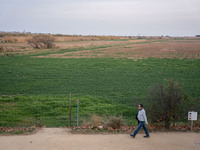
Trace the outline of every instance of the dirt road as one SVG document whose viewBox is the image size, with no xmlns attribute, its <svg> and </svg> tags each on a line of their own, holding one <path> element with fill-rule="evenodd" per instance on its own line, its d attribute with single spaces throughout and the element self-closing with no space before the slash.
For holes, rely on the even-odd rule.
<svg viewBox="0 0 200 150">
<path fill-rule="evenodd" d="M 33 135 L 8 136 L 0 136 L 0 150 L 142 150 L 192 150 L 200 150 L 200 133 L 151 133 L 151 137 L 148 139 L 143 139 L 143 134 L 139 134 L 134 140 L 129 135 L 125 134 L 101 134 L 91 135 L 93 134 L 88 135 L 72 134 L 66 129 L 58 129 L 46 128 Z"/>
</svg>

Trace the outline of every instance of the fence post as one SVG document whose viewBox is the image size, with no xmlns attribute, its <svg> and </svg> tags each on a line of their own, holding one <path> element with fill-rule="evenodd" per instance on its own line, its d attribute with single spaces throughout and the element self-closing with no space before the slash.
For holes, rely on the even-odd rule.
<svg viewBox="0 0 200 150">
<path fill-rule="evenodd" d="M 38 108 L 37 101 L 35 101 L 36 110 L 35 111 L 35 126 L 38 127 Z"/>
<path fill-rule="evenodd" d="M 70 91 L 69 98 L 69 129 L 71 126 L 71 93 Z"/>
<path fill-rule="evenodd" d="M 79 125 L 79 102 L 81 101 L 77 100 L 76 103 L 77 101 L 77 129 Z"/>
</svg>

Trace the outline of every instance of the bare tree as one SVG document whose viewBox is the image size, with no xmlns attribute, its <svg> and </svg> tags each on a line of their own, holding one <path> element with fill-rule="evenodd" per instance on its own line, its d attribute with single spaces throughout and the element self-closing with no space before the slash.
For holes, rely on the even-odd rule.
<svg viewBox="0 0 200 150">
<path fill-rule="evenodd" d="M 185 98 L 186 95 L 183 92 L 181 84 L 172 80 L 169 80 L 167 85 L 159 84 L 156 85 L 150 90 L 148 98 L 149 102 L 148 113 L 150 115 L 150 119 L 152 123 L 164 123 L 165 127 L 165 128 L 169 129 L 171 124 L 175 125 L 175 123 L 178 119 L 180 112 L 184 111 L 184 107 L 180 107 L 183 105 Z"/>
<path fill-rule="evenodd" d="M 55 38 L 51 36 L 47 35 L 37 35 L 35 36 L 34 36 L 30 39 L 27 40 L 27 43 L 32 47 L 36 49 L 47 48 L 51 48 L 55 47 L 54 42 L 55 42 Z"/>
</svg>

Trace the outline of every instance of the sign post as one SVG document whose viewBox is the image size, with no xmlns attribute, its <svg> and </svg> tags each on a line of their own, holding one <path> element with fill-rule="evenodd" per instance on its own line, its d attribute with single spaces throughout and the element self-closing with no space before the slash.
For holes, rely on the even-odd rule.
<svg viewBox="0 0 200 150">
<path fill-rule="evenodd" d="M 191 131 L 193 128 L 193 121 L 195 120 L 196 122 L 197 118 L 197 112 L 191 111 L 189 112 L 188 113 L 188 120 L 191 120 Z"/>
<path fill-rule="evenodd" d="M 69 98 L 69 128 L 71 128 L 71 93 L 70 91 Z"/>
<path fill-rule="evenodd" d="M 79 125 L 79 104 L 80 100 L 76 100 L 77 104 L 77 129 Z"/>
</svg>

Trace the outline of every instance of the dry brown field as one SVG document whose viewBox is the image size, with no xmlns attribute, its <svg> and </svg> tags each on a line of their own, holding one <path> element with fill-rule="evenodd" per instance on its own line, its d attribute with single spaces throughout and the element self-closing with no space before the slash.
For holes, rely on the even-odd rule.
<svg viewBox="0 0 200 150">
<path fill-rule="evenodd" d="M 62 58 L 114 58 L 118 58 L 139 59 L 143 59 L 151 57 L 152 58 L 177 58 L 181 59 L 186 58 L 190 58 L 199 59 L 200 57 L 200 40 L 165 40 L 155 41 L 139 40 L 141 41 L 135 40 L 129 40 L 131 41 L 121 42 L 98 42 L 94 43 L 92 42 L 78 43 L 84 45 L 80 45 L 82 46 L 101 45 L 105 45 L 114 44 L 106 48 L 90 49 L 79 51 L 69 52 L 58 54 L 51 54 L 47 56 L 42 56 L 40 57 Z M 68 47 L 71 44 L 73 44 L 70 46 L 74 46 L 73 43 L 69 43 L 68 42 L 69 45 L 65 44 L 61 44 L 64 49 L 64 46 Z M 92 45 L 87 45 L 90 43 Z M 78 45 L 75 46 L 80 46 Z"/>
<path fill-rule="evenodd" d="M 132 39 L 120 37 L 92 36 L 72 36 L 56 37 L 56 41 L 55 43 L 56 47 L 52 49 L 44 49 L 36 50 L 29 46 L 25 41 L 32 36 L 15 36 L 16 42 L 12 43 L 5 43 L 1 42 L 0 45 L 1 50 L 0 51 L 0 55 L 10 55 L 21 54 L 19 55 L 48 52 L 51 54 L 44 56 L 39 56 L 39 57 L 62 58 L 118 58 L 139 59 L 143 59 L 151 57 L 152 58 L 177 58 L 181 59 L 185 58 L 189 58 L 200 59 L 200 39 L 190 39 L 192 38 L 186 39 L 183 38 L 179 39 L 158 39 L 160 38 L 154 39 Z M 68 49 L 75 49 L 74 50 L 67 52 Z M 56 51 L 60 52 L 56 54 Z M 54 54 L 50 53 L 54 52 Z"/>
</svg>

